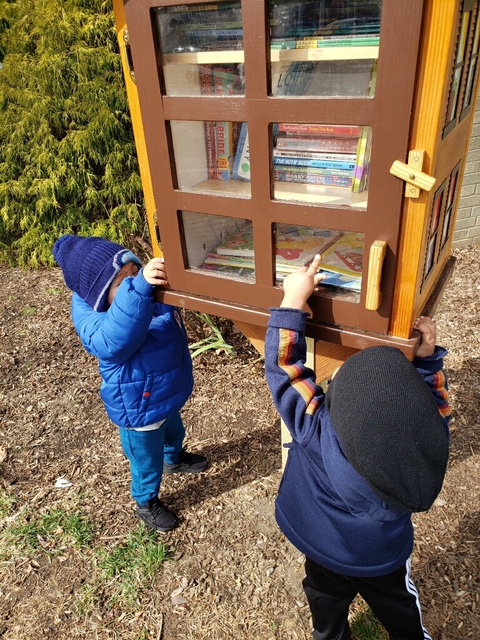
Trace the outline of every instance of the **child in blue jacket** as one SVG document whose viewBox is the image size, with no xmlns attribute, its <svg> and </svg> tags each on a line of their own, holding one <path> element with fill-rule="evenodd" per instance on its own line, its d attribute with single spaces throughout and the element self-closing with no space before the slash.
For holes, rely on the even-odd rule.
<svg viewBox="0 0 480 640">
<path fill-rule="evenodd" d="M 118 426 L 123 450 L 130 463 L 131 477 L 131 494 L 136 503 L 136 515 L 151 528 L 165 533 L 178 525 L 178 518 L 158 498 L 163 473 L 198 473 L 208 466 L 205 457 L 187 452 L 183 446 L 185 429 L 179 412 L 191 394 L 193 387 L 192 361 L 188 348 L 187 336 L 179 311 L 170 305 L 154 302 L 154 287 L 168 284 L 163 258 L 152 258 L 144 268 L 134 254 L 117 244 L 102 238 L 65 235 L 56 240 L 52 254 L 62 270 L 66 285 L 73 291 L 71 312 L 75 328 L 86 350 L 97 358 L 102 379 L 100 392 L 109 418 Z"/>
<path fill-rule="evenodd" d="M 359 593 L 394 640 L 430 640 L 423 625 L 417 591 L 410 576 L 410 557 L 414 540 L 411 514 L 429 509 L 441 489 L 448 460 L 448 422 L 450 413 L 443 365 L 444 349 L 435 346 L 435 323 L 428 318 L 420 317 L 414 325 L 423 336 L 413 364 L 396 348 L 385 346 L 367 348 L 350 357 L 337 371 L 325 393 L 316 383 L 314 371 L 306 367 L 306 302 L 322 278 L 317 272 L 321 256 L 317 256 L 310 265 L 287 277 L 284 282 L 284 297 L 280 308 L 271 309 L 265 347 L 266 376 L 275 404 L 293 439 L 276 503 L 276 519 L 283 533 L 306 557 L 304 587 L 312 615 L 314 640 L 351 640 L 347 616 L 352 599 Z"/>
</svg>

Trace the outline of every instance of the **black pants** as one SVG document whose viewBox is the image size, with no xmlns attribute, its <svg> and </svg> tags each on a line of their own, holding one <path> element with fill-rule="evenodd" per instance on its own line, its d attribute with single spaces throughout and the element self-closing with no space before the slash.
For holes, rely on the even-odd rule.
<svg viewBox="0 0 480 640">
<path fill-rule="evenodd" d="M 360 594 L 377 618 L 389 633 L 391 640 L 432 640 L 423 626 L 418 593 L 410 577 L 410 560 L 398 570 L 385 576 L 366 578 L 348 577 L 333 572 L 307 558 L 305 564 L 306 575 L 303 584 L 313 618 L 313 640 L 351 640 L 350 629 L 347 618 L 350 605 L 356 595 Z"/>
</svg>

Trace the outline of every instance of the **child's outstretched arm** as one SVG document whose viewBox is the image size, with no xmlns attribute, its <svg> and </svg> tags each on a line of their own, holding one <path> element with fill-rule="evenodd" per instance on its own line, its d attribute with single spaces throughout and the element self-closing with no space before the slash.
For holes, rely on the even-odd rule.
<svg viewBox="0 0 480 640">
<path fill-rule="evenodd" d="M 414 323 L 413 327 L 422 333 L 420 346 L 417 352 L 413 363 L 434 395 L 440 414 L 444 420 L 445 427 L 448 429 L 448 423 L 450 419 L 451 413 L 449 405 L 448 382 L 443 367 L 443 359 L 447 353 L 446 350 L 436 345 L 436 322 L 430 318 L 425 316 L 421 316 Z"/>
<path fill-rule="evenodd" d="M 317 254 L 308 267 L 301 267 L 295 272 L 287 276 L 283 282 L 284 296 L 280 306 L 297 309 L 303 309 L 307 300 L 312 294 L 315 288 L 321 280 L 325 279 L 325 275 L 317 273 L 320 264 L 321 256 Z"/>
</svg>

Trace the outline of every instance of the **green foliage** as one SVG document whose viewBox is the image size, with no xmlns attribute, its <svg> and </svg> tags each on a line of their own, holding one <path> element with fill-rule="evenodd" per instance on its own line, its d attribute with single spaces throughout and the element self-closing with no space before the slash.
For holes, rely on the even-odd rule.
<svg viewBox="0 0 480 640">
<path fill-rule="evenodd" d="M 234 347 L 226 342 L 220 330 L 215 323 L 211 316 L 205 313 L 198 313 L 192 311 L 191 314 L 198 319 L 207 330 L 207 334 L 199 340 L 189 345 L 192 359 L 208 350 L 214 350 L 217 354 L 223 351 L 232 356 L 237 355 Z"/>
<path fill-rule="evenodd" d="M 157 571 L 167 558 L 168 554 L 167 549 L 156 533 L 143 525 L 139 525 L 136 529 L 129 533 L 124 541 L 109 550 L 101 548 L 97 549 L 96 553 L 98 565 L 95 580 L 85 585 L 83 601 L 79 607 L 86 612 L 94 600 L 102 595 L 106 596 L 112 605 L 121 604 L 122 608 L 133 609 L 139 604 L 142 592 L 150 587 Z"/>
<path fill-rule="evenodd" d="M 40 552 L 50 555 L 56 555 L 64 552 L 68 548 L 82 549 L 88 546 L 93 538 L 93 530 L 91 524 L 83 518 L 78 511 L 70 512 L 64 509 L 52 509 L 46 513 L 40 514 L 22 513 L 18 519 L 13 521 L 0 536 L 0 558 L 10 556 L 13 548 L 25 555 L 34 557 Z"/>
<path fill-rule="evenodd" d="M 0 261 L 31 267 L 52 264 L 51 248 L 56 238 L 63 233 L 103 236 L 126 245 L 131 235 L 143 232 L 142 206 L 143 196 L 121 67 L 115 26 L 110 0 L 18 0 L 13 3 L 1 4 L 0 13 L 0 51 L 4 52 L 3 67 L 0 71 Z"/>
</svg>

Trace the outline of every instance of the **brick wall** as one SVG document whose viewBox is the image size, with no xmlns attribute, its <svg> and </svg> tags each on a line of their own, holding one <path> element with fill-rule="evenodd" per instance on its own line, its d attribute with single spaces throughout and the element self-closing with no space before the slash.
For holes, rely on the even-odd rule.
<svg viewBox="0 0 480 640">
<path fill-rule="evenodd" d="M 460 247 L 480 243 L 480 94 L 477 100 L 476 109 L 463 180 L 458 209 L 456 225 L 453 240 L 453 247 Z"/>
</svg>

